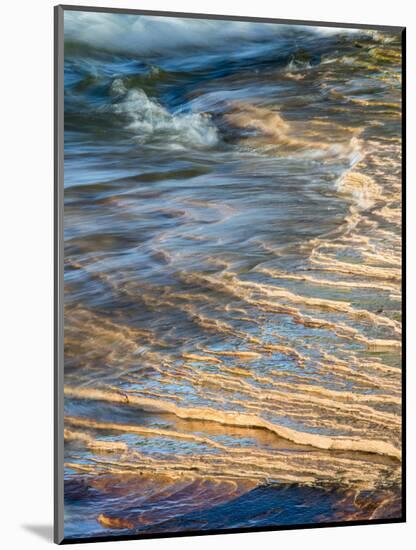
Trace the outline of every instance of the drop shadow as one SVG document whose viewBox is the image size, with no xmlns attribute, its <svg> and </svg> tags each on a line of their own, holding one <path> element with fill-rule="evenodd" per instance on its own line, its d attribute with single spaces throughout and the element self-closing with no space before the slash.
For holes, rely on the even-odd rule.
<svg viewBox="0 0 416 550">
<path fill-rule="evenodd" d="M 47 525 L 41 524 L 43 525 L 22 525 L 23 529 L 36 535 L 40 538 L 48 542 L 53 542 L 53 525 Z"/>
</svg>

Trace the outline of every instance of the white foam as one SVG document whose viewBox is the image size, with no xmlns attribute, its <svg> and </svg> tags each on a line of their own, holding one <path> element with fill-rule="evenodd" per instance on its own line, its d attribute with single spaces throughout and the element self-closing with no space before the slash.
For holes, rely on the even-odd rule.
<svg viewBox="0 0 416 550">
<path fill-rule="evenodd" d="M 111 94 L 116 97 L 122 96 L 126 94 L 127 93 L 127 89 L 124 84 L 122 78 L 117 78 L 115 79 L 114 79 L 111 85 Z"/>
<path fill-rule="evenodd" d="M 292 29 L 323 35 L 330 35 L 341 33 L 358 32 L 354 29 L 349 29 L 278 24 L 274 23 L 260 23 L 241 21 L 231 21 L 169 17 L 67 11 L 65 15 L 65 39 L 77 40 L 93 46 L 107 50 L 112 49 L 119 52 L 149 54 L 164 52 L 172 48 L 200 47 L 212 49 L 220 47 L 228 43 L 229 47 L 235 49 L 237 39 L 245 42 L 261 39 L 271 39 Z"/>
<path fill-rule="evenodd" d="M 117 97 L 121 96 L 121 100 L 112 106 L 114 112 L 126 117 L 126 128 L 131 131 L 140 143 L 149 142 L 160 142 L 166 145 L 173 144 L 177 147 L 213 147 L 218 141 L 218 131 L 208 115 L 200 113 L 180 113 L 172 114 L 154 99 L 150 99 L 142 89 L 134 89 L 127 91 L 121 79 L 115 79 L 112 86 L 112 91 Z"/>
</svg>

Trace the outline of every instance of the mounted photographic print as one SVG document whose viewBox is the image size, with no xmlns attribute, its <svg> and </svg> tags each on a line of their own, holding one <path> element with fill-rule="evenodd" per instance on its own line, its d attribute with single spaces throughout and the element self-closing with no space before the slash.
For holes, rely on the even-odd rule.
<svg viewBox="0 0 416 550">
<path fill-rule="evenodd" d="M 56 272 L 55 423 L 55 541 L 64 543 L 404 521 L 402 319 L 403 104 L 404 28 L 399 28 L 66 6 L 55 7 Z"/>
</svg>

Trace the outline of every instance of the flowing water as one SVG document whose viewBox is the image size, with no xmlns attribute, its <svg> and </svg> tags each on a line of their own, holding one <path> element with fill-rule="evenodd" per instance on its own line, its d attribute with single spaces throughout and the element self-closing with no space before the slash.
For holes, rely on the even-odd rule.
<svg viewBox="0 0 416 550">
<path fill-rule="evenodd" d="M 65 538 L 253 527 L 401 517 L 401 34 L 236 22 L 208 21 L 65 12 Z"/>
</svg>

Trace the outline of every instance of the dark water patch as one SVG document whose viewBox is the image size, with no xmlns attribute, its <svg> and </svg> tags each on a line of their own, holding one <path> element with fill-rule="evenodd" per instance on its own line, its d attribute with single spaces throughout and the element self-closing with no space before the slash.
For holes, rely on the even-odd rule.
<svg viewBox="0 0 416 550">
<path fill-rule="evenodd" d="M 371 492 L 359 493 L 300 487 L 291 485 L 285 486 L 270 486 L 257 487 L 230 501 L 216 505 L 210 505 L 209 501 L 199 510 L 181 515 L 178 502 L 189 497 L 190 485 L 174 493 L 171 502 L 173 507 L 170 514 L 161 507 L 159 516 L 150 514 L 150 510 L 158 504 L 157 494 L 149 503 L 152 508 L 145 504 L 124 509 L 123 519 L 129 521 L 130 529 L 124 529 L 122 534 L 138 534 L 188 531 L 196 531 L 250 527 L 272 527 L 290 525 L 298 525 L 353 520 L 366 520 L 377 516 L 377 512 L 382 509 L 385 518 L 400 518 L 401 512 L 398 495 L 393 492 L 386 492 L 375 499 Z M 82 531 L 82 524 L 77 526 L 69 524 L 69 538 L 79 536 Z M 105 531 L 94 529 L 94 536 L 120 534 L 120 531 L 112 531 L 111 527 Z M 82 491 L 83 499 L 87 493 L 84 485 L 77 489 Z M 177 516 L 163 521 L 163 514 Z M 108 518 L 120 518 L 114 512 L 110 512 Z M 99 509 L 99 501 L 95 500 L 96 505 Z M 177 514 L 171 513 L 177 507 Z M 82 512 L 80 509 L 77 516 L 81 516 Z"/>
</svg>

